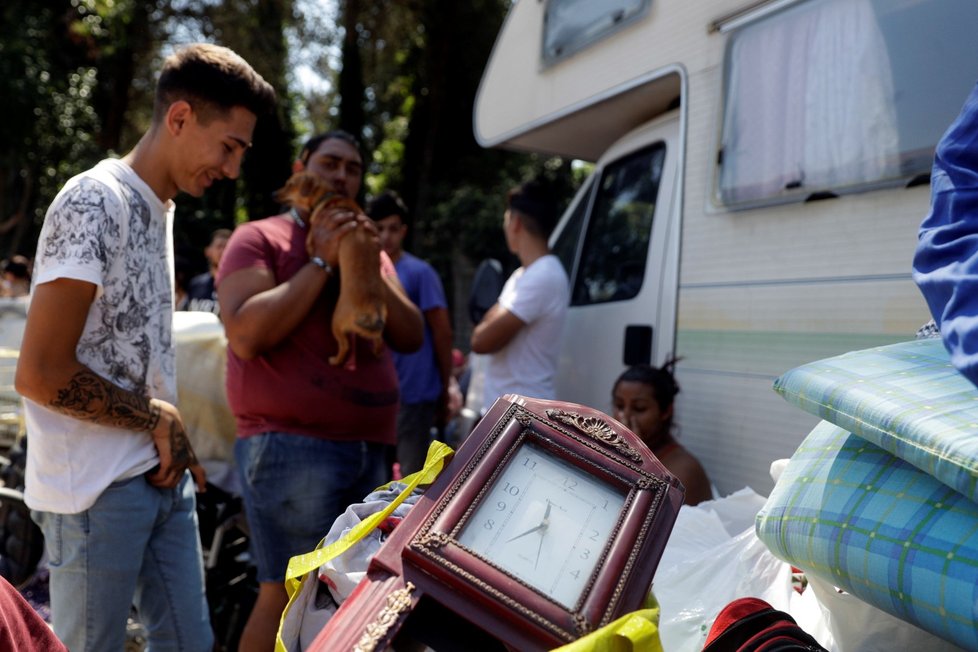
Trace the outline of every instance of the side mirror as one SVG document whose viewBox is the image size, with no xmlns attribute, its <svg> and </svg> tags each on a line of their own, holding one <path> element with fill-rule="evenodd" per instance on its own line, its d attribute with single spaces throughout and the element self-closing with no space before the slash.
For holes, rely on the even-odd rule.
<svg viewBox="0 0 978 652">
<path fill-rule="evenodd" d="M 468 306 L 469 316 L 474 326 L 481 321 L 485 314 L 496 302 L 504 284 L 503 269 L 502 263 L 498 260 L 490 258 L 480 262 L 474 274 Z"/>
<path fill-rule="evenodd" d="M 652 353 L 653 327 L 648 325 L 627 325 L 625 331 L 623 354 L 623 362 L 626 367 L 642 364 L 650 364 Z"/>
</svg>

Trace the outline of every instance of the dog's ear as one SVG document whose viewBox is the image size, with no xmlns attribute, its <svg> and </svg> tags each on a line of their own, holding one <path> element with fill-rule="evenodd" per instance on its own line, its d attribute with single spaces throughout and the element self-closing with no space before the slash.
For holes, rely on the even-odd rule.
<svg viewBox="0 0 978 652">
<path fill-rule="evenodd" d="M 305 209 L 310 210 L 329 189 L 327 183 L 316 175 L 304 171 L 300 171 L 292 175 L 283 187 L 274 194 L 274 198 L 281 203 Z"/>
<path fill-rule="evenodd" d="M 306 173 L 301 181 L 301 194 L 308 203 L 309 208 L 314 206 L 327 191 L 328 187 L 325 181 L 319 177 L 313 174 Z"/>
<path fill-rule="evenodd" d="M 296 194 L 298 181 L 297 176 L 302 173 L 298 173 L 292 175 L 286 182 L 284 186 L 273 193 L 273 198 L 278 202 L 284 204 L 293 204 Z"/>
</svg>

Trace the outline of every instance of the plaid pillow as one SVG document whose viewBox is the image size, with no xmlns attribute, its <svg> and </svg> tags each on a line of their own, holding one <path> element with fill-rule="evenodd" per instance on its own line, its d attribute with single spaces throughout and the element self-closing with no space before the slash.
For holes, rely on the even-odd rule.
<svg viewBox="0 0 978 652">
<path fill-rule="evenodd" d="M 789 402 L 877 445 L 978 502 L 978 390 L 950 364 L 948 355 L 940 339 L 921 339 L 849 353 L 804 365 L 786 373 L 775 381 L 774 388 Z"/>
<path fill-rule="evenodd" d="M 861 438 L 824 421 L 811 432 L 792 457 L 756 520 L 757 535 L 777 557 L 849 592 L 869 604 L 965 648 L 978 650 L 978 539 L 978 505 L 925 473 Z"/>
</svg>

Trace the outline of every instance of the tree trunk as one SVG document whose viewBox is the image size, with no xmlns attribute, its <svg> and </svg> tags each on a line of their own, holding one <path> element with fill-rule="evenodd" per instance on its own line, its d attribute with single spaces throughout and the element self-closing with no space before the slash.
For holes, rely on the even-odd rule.
<svg viewBox="0 0 978 652">
<path fill-rule="evenodd" d="M 97 88 L 94 100 L 95 109 L 100 118 L 100 129 L 95 138 L 102 151 L 119 150 L 130 102 L 130 88 L 135 77 L 137 60 L 144 60 L 146 52 L 155 46 L 149 23 L 150 2 L 135 2 L 132 8 L 129 22 L 114 26 L 119 32 L 114 38 L 114 46 L 107 55 L 100 55 L 95 63 L 99 71 Z"/>
<path fill-rule="evenodd" d="M 362 61 L 358 41 L 357 27 L 361 10 L 361 0 L 345 0 L 342 9 L 342 21 L 344 32 L 341 50 L 342 66 L 339 74 L 338 85 L 340 96 L 338 128 L 348 132 L 362 140 L 365 118 L 364 100 L 365 90 Z"/>
</svg>

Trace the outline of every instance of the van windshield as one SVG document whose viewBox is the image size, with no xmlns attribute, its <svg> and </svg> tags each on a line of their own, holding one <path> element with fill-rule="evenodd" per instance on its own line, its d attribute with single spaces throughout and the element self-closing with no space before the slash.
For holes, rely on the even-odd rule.
<svg viewBox="0 0 978 652">
<path fill-rule="evenodd" d="M 576 306 L 631 299 L 639 293 L 643 285 L 659 188 L 666 154 L 665 144 L 661 142 L 618 160 L 606 167 L 596 183 L 593 209 L 588 222 L 578 265 L 573 282 L 571 305 Z"/>
<path fill-rule="evenodd" d="M 978 2 L 966 0 L 812 0 L 752 23 L 731 36 L 726 54 L 723 126 L 718 179 L 718 200 L 731 207 L 790 201 L 927 180 L 937 141 L 956 115 L 974 83 L 978 44 L 973 33 L 978 21 Z"/>
</svg>

